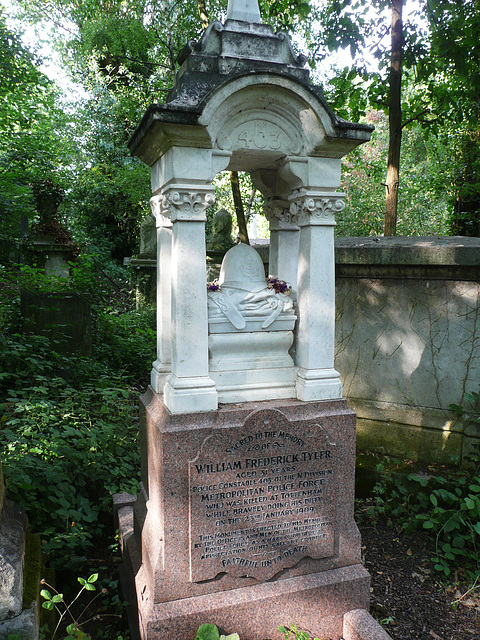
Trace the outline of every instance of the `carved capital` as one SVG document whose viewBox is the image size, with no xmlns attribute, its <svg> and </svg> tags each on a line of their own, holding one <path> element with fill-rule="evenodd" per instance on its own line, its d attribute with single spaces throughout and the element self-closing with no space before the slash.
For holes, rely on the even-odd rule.
<svg viewBox="0 0 480 640">
<path fill-rule="evenodd" d="M 345 193 L 328 193 L 306 194 L 292 201 L 290 205 L 290 210 L 292 214 L 298 218 L 298 224 L 301 226 L 314 225 L 335 225 L 335 214 L 343 210 L 345 205 L 343 200 Z"/>
<path fill-rule="evenodd" d="M 150 206 L 152 214 L 156 220 L 156 224 L 157 228 L 162 227 L 171 227 L 172 225 L 171 221 L 169 218 L 169 210 L 163 206 L 164 196 L 162 195 L 155 195 L 150 198 Z"/>
<path fill-rule="evenodd" d="M 195 185 L 186 186 L 173 185 L 163 192 L 161 206 L 163 210 L 168 210 L 172 222 L 181 221 L 206 221 L 206 209 L 212 206 L 216 202 L 212 187 L 199 187 Z"/>
<path fill-rule="evenodd" d="M 299 228 L 295 213 L 292 212 L 291 207 L 288 202 L 278 201 L 272 201 L 266 200 L 264 206 L 264 213 L 270 224 L 270 230 L 295 229 Z"/>
</svg>

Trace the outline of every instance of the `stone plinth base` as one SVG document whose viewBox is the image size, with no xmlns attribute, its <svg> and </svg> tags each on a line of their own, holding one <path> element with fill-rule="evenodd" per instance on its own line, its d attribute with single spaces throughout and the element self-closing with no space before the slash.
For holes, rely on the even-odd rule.
<svg viewBox="0 0 480 640">
<path fill-rule="evenodd" d="M 391 640 L 391 637 L 365 609 L 349 611 L 344 617 L 343 640 Z"/>
<path fill-rule="evenodd" d="M 193 640 L 198 626 L 211 622 L 226 633 L 238 632 L 242 640 L 262 640 L 282 638 L 277 626 L 295 624 L 312 632 L 310 636 L 326 640 L 340 640 L 343 632 L 343 616 L 349 611 L 369 607 L 369 576 L 360 563 L 360 536 L 353 517 L 355 448 L 355 416 L 342 399 L 308 403 L 292 399 L 223 405 L 216 411 L 179 415 L 169 413 L 159 395 L 150 388 L 141 400 L 142 485 L 138 497 L 121 494 L 115 497 L 124 562 L 126 596 L 134 610 L 132 620 L 142 640 Z"/>
<path fill-rule="evenodd" d="M 343 637 L 344 614 L 351 610 L 368 608 L 370 578 L 366 570 L 360 565 L 248 587 L 240 588 L 229 591 L 152 605 L 144 601 L 141 594 L 145 592 L 145 584 L 141 584 L 141 575 L 137 576 L 136 591 L 140 594 L 138 610 L 139 636 L 142 640 L 194 640 L 198 627 L 206 622 L 215 624 L 223 634 L 237 632 L 242 640 L 280 640 L 283 636 L 278 629 L 279 625 L 287 626 L 295 624 L 309 631 L 312 638 L 323 640 L 339 640 Z"/>
</svg>

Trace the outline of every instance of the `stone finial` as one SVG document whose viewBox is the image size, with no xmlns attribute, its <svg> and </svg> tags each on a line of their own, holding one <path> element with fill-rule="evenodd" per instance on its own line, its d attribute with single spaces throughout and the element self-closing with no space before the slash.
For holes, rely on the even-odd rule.
<svg viewBox="0 0 480 640">
<path fill-rule="evenodd" d="M 242 21 L 250 23 L 260 23 L 262 22 L 258 4 L 258 0 L 228 0 L 227 15 L 227 19 Z"/>
</svg>

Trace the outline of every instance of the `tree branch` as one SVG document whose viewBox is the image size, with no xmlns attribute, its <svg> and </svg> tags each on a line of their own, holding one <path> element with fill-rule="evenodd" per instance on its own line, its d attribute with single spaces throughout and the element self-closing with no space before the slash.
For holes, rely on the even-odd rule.
<svg viewBox="0 0 480 640">
<path fill-rule="evenodd" d="M 409 124 L 414 121 L 418 119 L 423 115 L 427 113 L 430 113 L 430 109 L 426 108 L 414 116 L 410 118 L 403 123 L 401 125 L 401 129 L 402 129 Z"/>
</svg>

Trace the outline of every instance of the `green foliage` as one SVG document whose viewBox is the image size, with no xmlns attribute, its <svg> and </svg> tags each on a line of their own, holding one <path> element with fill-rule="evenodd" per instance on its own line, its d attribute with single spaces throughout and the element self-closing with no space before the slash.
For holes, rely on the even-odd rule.
<svg viewBox="0 0 480 640">
<path fill-rule="evenodd" d="M 404 131 L 403 140 L 404 156 L 402 170 L 402 178 L 399 194 L 397 230 L 400 235 L 436 235 L 449 234 L 449 195 L 445 190 L 444 178 L 448 165 L 449 152 L 439 141 L 427 136 L 418 123 L 413 123 Z M 384 177 L 388 148 L 388 123 L 385 115 L 379 111 L 368 111 L 366 121 L 376 126 L 370 143 L 363 145 L 347 156 L 343 166 L 342 185 L 346 195 L 346 206 L 344 211 L 337 216 L 336 234 L 340 236 L 359 236 L 378 235 L 383 232 L 385 187 Z"/>
<path fill-rule="evenodd" d="M 202 624 L 197 631 L 196 635 L 195 640 L 240 640 L 238 633 L 229 634 L 228 636 L 220 635 L 217 627 L 213 624 L 208 623 L 206 624 Z"/>
<path fill-rule="evenodd" d="M 7 28 L 4 13 L 0 8 L 0 201 L 0 216 L 2 220 L 0 231 L 0 263 L 8 260 L 11 252 L 18 250 L 18 238 L 20 234 L 20 221 L 22 217 L 34 217 L 35 211 L 31 183 L 49 176 L 54 177 L 56 182 L 63 182 L 67 173 L 68 155 L 72 142 L 65 137 L 68 126 L 68 118 L 59 106 L 57 92 L 52 82 L 38 69 L 40 61 L 22 45 L 20 35 Z"/>
<path fill-rule="evenodd" d="M 309 633 L 300 629 L 296 625 L 292 625 L 289 627 L 279 626 L 279 630 L 284 636 L 285 640 L 310 640 L 310 636 Z M 313 640 L 319 640 L 317 637 Z"/>
<path fill-rule="evenodd" d="M 435 554 L 431 559 L 436 570 L 448 578 L 453 570 L 464 569 L 473 581 L 480 575 L 480 549 L 478 545 L 478 537 L 480 533 L 480 466 L 464 471 L 446 471 L 434 473 L 432 468 L 429 473 L 391 474 L 383 473 L 383 464 L 376 469 L 383 474 L 375 487 L 373 502 L 362 513 L 375 522 L 380 518 L 386 518 L 391 525 L 395 522 L 407 533 L 422 530 L 435 536 L 436 548 Z"/>
<path fill-rule="evenodd" d="M 480 10 L 477 2 L 428 2 L 422 0 L 408 6 L 404 3 L 404 41 L 402 55 L 403 74 L 401 107 L 402 115 L 402 158 L 398 229 L 399 234 L 449 233 L 480 236 L 480 154 L 478 85 L 480 81 L 478 63 L 480 35 Z M 325 87 L 328 101 L 340 116 L 357 121 L 371 109 L 387 111 L 389 84 L 389 2 L 382 0 L 367 3 L 363 0 L 326 0 L 321 7 L 321 25 L 313 55 L 313 63 L 324 60 L 332 50 L 348 48 L 354 61 L 348 67 L 337 69 Z M 412 149 L 406 148 L 406 126 L 413 121 L 421 128 L 425 149 L 417 171 L 409 173 L 409 166 L 413 161 Z M 360 227 L 364 221 L 377 233 L 379 213 L 375 210 L 369 212 L 368 221 L 362 212 Z M 380 188 L 376 188 L 371 197 L 380 208 Z M 406 207 L 412 211 L 413 219 L 400 211 Z M 428 223 L 437 220 L 438 230 Z M 427 223 L 423 221 L 423 211 L 427 211 Z M 353 222 L 358 227 L 359 218 L 353 217 Z M 378 64 L 371 64 L 372 54 Z M 435 158 L 438 149 L 442 158 Z"/>
<path fill-rule="evenodd" d="M 317 64 L 328 57 L 330 52 L 340 49 L 347 49 L 352 57 L 352 64 L 344 68 L 337 69 L 335 74 L 328 82 L 326 89 L 328 99 L 339 115 L 356 121 L 367 113 L 368 109 L 386 110 L 388 106 L 388 82 L 390 67 L 390 37 L 391 3 L 387 0 L 374 0 L 370 3 L 363 0 L 326 0 L 322 5 L 320 16 L 322 28 L 318 35 L 312 62 Z M 404 30 L 403 67 L 405 73 L 417 68 L 428 53 L 428 39 L 420 17 L 423 10 L 423 0 L 403 16 Z M 419 112 L 418 103 L 404 100 L 402 106 L 405 121 Z"/>
<path fill-rule="evenodd" d="M 480 425 L 480 393 L 474 392 L 466 392 L 464 398 L 468 402 L 467 406 L 462 405 L 452 404 L 448 407 L 458 415 L 462 417 L 468 424 Z"/>
<path fill-rule="evenodd" d="M 42 589 L 40 594 L 44 601 L 41 606 L 50 611 L 55 611 L 58 616 L 58 620 L 54 630 L 49 636 L 49 640 L 54 640 L 58 632 L 64 630 L 67 635 L 63 636 L 63 640 L 92 640 L 92 636 L 84 630 L 92 620 L 99 620 L 108 616 L 116 616 L 116 614 L 95 615 L 89 619 L 83 619 L 87 611 L 98 597 L 105 595 L 108 589 L 103 588 L 85 604 L 82 605 L 77 615 L 74 605 L 81 597 L 85 591 L 94 592 L 98 589 L 95 585 L 98 579 L 98 573 L 90 575 L 87 579 L 79 577 L 77 579 L 81 587 L 70 603 L 65 602 L 63 594 L 58 592 L 54 587 L 42 580 L 40 584 L 44 584 L 50 589 Z M 117 635 L 114 640 L 123 640 L 122 636 Z M 46 636 L 47 630 L 45 629 L 42 638 L 47 640 Z M 95 638 L 100 637 L 95 634 Z M 67 624 L 70 619 L 72 621 Z"/>
<path fill-rule="evenodd" d="M 225 171 L 218 174 L 214 180 L 215 192 L 215 205 L 207 211 L 206 234 L 207 240 L 211 238 L 213 216 L 219 209 L 224 208 L 232 215 L 232 237 L 235 238 L 238 234 L 238 227 L 232 193 L 230 178 L 230 172 Z M 250 218 L 251 215 L 256 214 L 260 216 L 257 220 L 257 225 L 259 233 L 259 237 L 268 237 L 268 234 L 262 234 L 262 227 L 269 225 L 263 215 L 263 198 L 262 194 L 254 189 L 250 175 L 245 172 L 238 172 L 240 190 L 245 213 L 246 217 Z"/>
<path fill-rule="evenodd" d="M 65 278 L 45 273 L 45 269 L 40 267 L 26 264 L 14 265 L 9 268 L 1 268 L 4 278 L 4 282 L 7 288 L 49 293 L 74 291 L 78 293 L 87 294 L 97 312 L 102 313 L 112 300 L 115 300 L 117 312 L 131 308 L 131 293 L 129 289 L 129 275 L 126 269 L 120 266 L 114 261 L 102 257 L 95 248 L 91 247 L 92 253 L 81 253 L 74 262 L 70 262 L 69 277 Z M 8 298 L 0 296 L 0 309 L 3 301 L 6 301 L 6 307 L 12 308 Z"/>
<path fill-rule="evenodd" d="M 0 357 L 2 364 L 1 383 L 6 392 L 1 411 L 3 455 L 2 459 L 9 495 L 26 509 L 33 530 L 41 535 L 44 552 L 48 554 L 52 564 L 74 563 L 85 557 L 93 544 L 94 537 L 102 534 L 105 527 L 105 515 L 110 509 L 112 493 L 125 490 L 135 493 L 137 487 L 138 459 L 136 447 L 131 447 L 137 436 L 136 397 L 129 389 L 124 375 L 108 369 L 105 365 L 83 358 L 76 358 L 74 368 L 71 361 L 55 354 L 47 340 L 38 336 L 25 337 L 18 334 L 7 337 L 1 344 Z"/>
<path fill-rule="evenodd" d="M 139 373 L 149 371 L 155 355 L 156 333 L 155 329 L 156 317 L 155 308 L 144 306 L 141 312 L 133 311 L 117 313 L 112 309 L 108 309 L 97 315 L 97 330 L 95 347 L 95 354 L 98 360 L 107 363 L 112 369 L 122 371 L 123 375 L 138 379 Z"/>
<path fill-rule="evenodd" d="M 137 390 L 131 385 L 145 380 L 155 353 L 154 315 L 151 309 L 144 314 L 106 310 L 96 306 L 95 353 L 93 357 L 66 357 L 55 352 L 55 344 L 42 336 L 22 333 L 18 309 L 18 293 L 12 281 L 16 275 L 8 272 L 6 286 L 0 288 L 0 318 L 4 319 L 0 343 L 0 415 L 3 470 L 8 484 L 9 495 L 26 509 L 32 530 L 41 535 L 43 549 L 52 565 L 74 565 L 86 557 L 96 540 L 107 532 L 110 526 L 111 495 L 120 491 L 136 492 L 139 464 L 136 444 L 138 423 Z M 101 281 L 101 274 L 91 260 L 77 265 L 74 283 L 79 287 L 89 290 Z M 24 268 L 20 273 L 20 283 L 46 287 L 52 284 L 38 269 Z"/>
<path fill-rule="evenodd" d="M 102 86 L 96 86 L 86 105 L 78 113 L 76 136 L 82 140 L 81 152 L 75 160 L 77 175 L 66 196 L 63 208 L 73 235 L 79 244 L 92 243 L 100 248 L 104 255 L 111 255 L 120 260 L 133 254 L 138 244 L 140 222 L 148 212 L 148 203 L 150 194 L 149 169 L 137 159 L 130 156 L 127 146 L 127 142 L 142 114 L 138 107 L 134 109 L 132 100 L 126 102 L 113 92 Z"/>
</svg>

